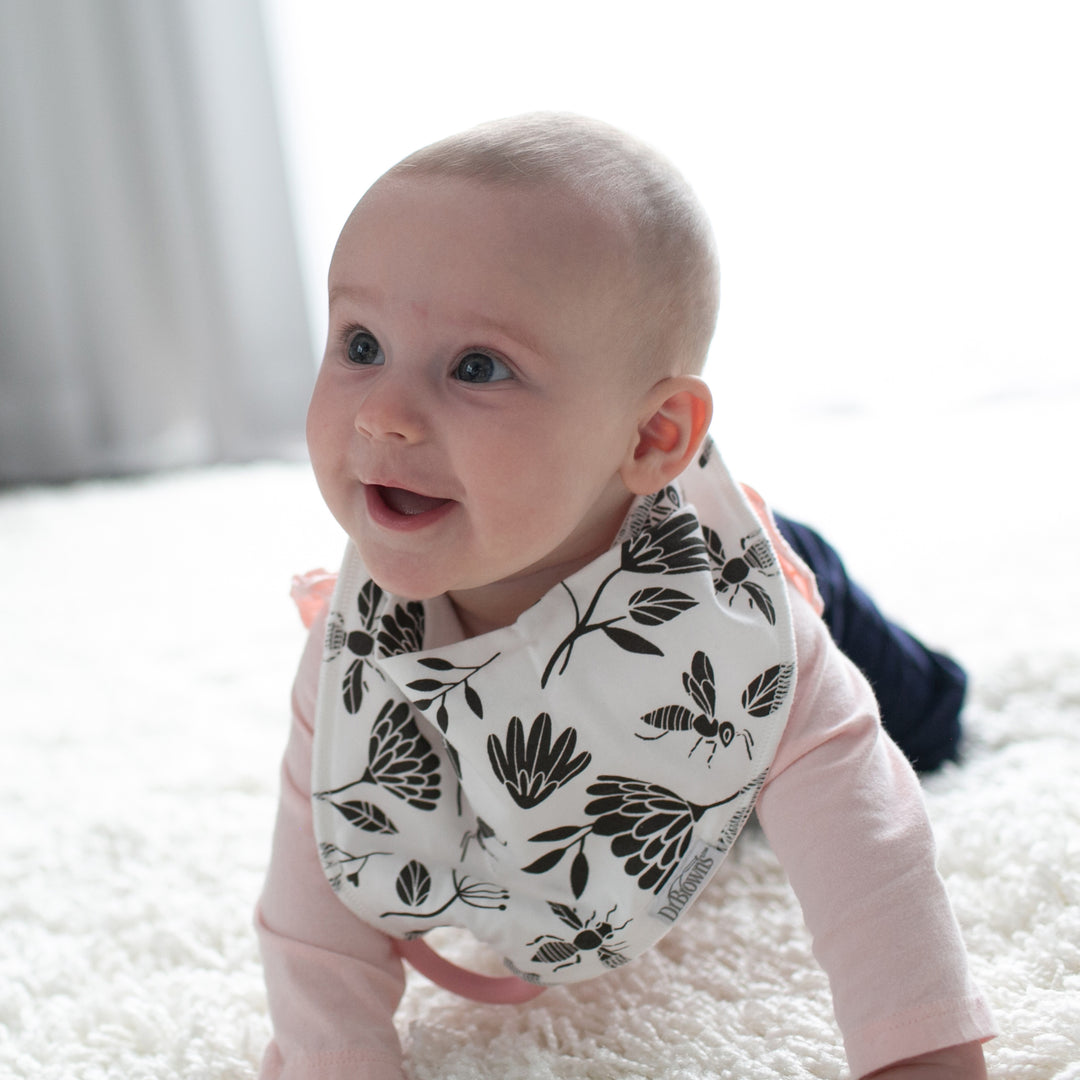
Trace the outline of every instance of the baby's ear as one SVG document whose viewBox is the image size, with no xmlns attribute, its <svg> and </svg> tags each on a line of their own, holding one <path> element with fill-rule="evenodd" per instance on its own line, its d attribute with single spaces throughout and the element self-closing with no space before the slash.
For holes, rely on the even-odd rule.
<svg viewBox="0 0 1080 1080">
<path fill-rule="evenodd" d="M 685 375 L 664 379 L 654 387 L 645 398 L 637 440 L 632 453 L 623 464 L 620 474 L 628 489 L 635 494 L 644 495 L 658 491 L 683 472 L 698 451 L 708 430 L 712 415 L 712 396 L 705 382 L 697 376 Z"/>
</svg>

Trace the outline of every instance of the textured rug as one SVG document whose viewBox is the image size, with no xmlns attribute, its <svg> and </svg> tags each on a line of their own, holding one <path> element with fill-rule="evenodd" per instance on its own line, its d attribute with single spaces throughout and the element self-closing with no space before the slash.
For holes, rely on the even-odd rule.
<svg viewBox="0 0 1080 1080">
<path fill-rule="evenodd" d="M 0 497 L 0 777 L 0 1077 L 24 1080 L 250 1079 L 269 1032 L 251 915 L 268 853 L 289 686 L 303 634 L 286 596 L 291 572 L 335 560 L 339 544 L 302 466 L 264 465 L 142 480 L 10 493 Z M 663 1080 L 841 1078 L 846 1069 L 824 977 L 814 964 L 796 903 L 762 836 L 752 829 L 685 923 L 642 961 L 598 981 L 548 993 L 525 1007 L 468 1005 L 414 977 L 399 1015 L 414 1080 Z M 979 979 L 1004 1033 L 986 1048 L 992 1076 L 1038 1080 L 1080 1077 L 1080 652 L 1060 633 L 975 651 L 966 761 L 925 783 L 941 861 Z M 1016 601 L 1052 584 L 1017 579 Z M 448 940 L 460 958 L 481 963 L 464 941 Z M 937 579 L 930 569 L 910 579 L 929 593 Z"/>
</svg>

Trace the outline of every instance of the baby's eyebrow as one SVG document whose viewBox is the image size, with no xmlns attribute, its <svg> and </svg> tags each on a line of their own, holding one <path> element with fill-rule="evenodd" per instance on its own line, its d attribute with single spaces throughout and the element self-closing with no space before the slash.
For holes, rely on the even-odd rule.
<svg viewBox="0 0 1080 1080">
<path fill-rule="evenodd" d="M 339 299 L 343 298 L 351 300 L 358 300 L 376 304 L 384 302 L 385 296 L 384 291 L 376 287 L 357 284 L 334 283 L 330 285 L 328 292 L 328 301 L 331 306 Z"/>
<path fill-rule="evenodd" d="M 547 355 L 541 344 L 521 327 L 501 322 L 476 312 L 464 312 L 461 318 L 462 324 L 481 333 L 502 339 L 539 357 L 543 357 Z"/>
</svg>

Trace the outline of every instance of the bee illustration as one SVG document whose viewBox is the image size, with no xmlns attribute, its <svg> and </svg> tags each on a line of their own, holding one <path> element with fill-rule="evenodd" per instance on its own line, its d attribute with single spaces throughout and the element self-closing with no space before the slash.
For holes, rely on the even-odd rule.
<svg viewBox="0 0 1080 1080">
<path fill-rule="evenodd" d="M 713 665 L 705 653 L 698 650 L 693 656 L 690 671 L 684 673 L 682 678 L 684 689 L 700 711 L 696 715 L 693 710 L 677 704 L 667 705 L 643 715 L 640 719 L 652 727 L 660 729 L 660 734 L 651 736 L 638 733 L 636 737 L 648 741 L 654 741 L 673 731 L 683 732 L 692 731 L 699 735 L 687 757 L 692 756 L 703 741 L 710 747 L 706 765 L 711 765 L 718 746 L 728 747 L 737 735 L 743 738 L 748 758 L 752 758 L 753 737 L 747 728 L 739 732 L 730 721 L 719 721 L 716 717 L 716 685 Z"/>
<path fill-rule="evenodd" d="M 769 595 L 759 583 L 750 579 L 751 571 L 758 571 L 762 576 L 771 577 L 777 574 L 775 558 L 767 541 L 760 531 L 741 538 L 741 554 L 727 558 L 720 537 L 712 530 L 704 527 L 703 532 L 712 568 L 714 587 L 718 595 L 728 595 L 729 607 L 741 589 L 748 597 L 751 608 L 757 607 L 771 625 L 775 624 L 775 607 Z"/>
<path fill-rule="evenodd" d="M 581 962 L 581 953 L 595 950 L 600 960 L 607 968 L 614 969 L 626 963 L 627 959 L 619 950 L 625 947 L 625 942 L 609 943 L 614 936 L 633 920 L 629 920 L 616 927 L 609 922 L 616 908 L 612 908 L 600 923 L 594 923 L 596 912 L 583 921 L 574 909 L 565 904 L 549 902 L 548 905 L 556 916 L 575 933 L 571 940 L 564 940 L 556 935 L 544 934 L 527 943 L 529 947 L 542 943 L 531 959 L 535 962 L 555 964 L 555 971 Z"/>
<path fill-rule="evenodd" d="M 460 861 L 465 860 L 470 843 L 475 840 L 479 847 L 487 854 L 491 854 L 487 846 L 486 841 L 494 839 L 505 848 L 506 843 L 498 839 L 493 829 L 481 818 L 477 817 L 477 828 L 473 831 L 467 831 L 463 834 Z"/>
</svg>

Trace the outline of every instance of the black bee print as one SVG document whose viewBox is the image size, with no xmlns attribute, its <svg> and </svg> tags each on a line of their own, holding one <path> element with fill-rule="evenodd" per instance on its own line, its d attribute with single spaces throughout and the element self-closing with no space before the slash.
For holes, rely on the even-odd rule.
<svg viewBox="0 0 1080 1080">
<path fill-rule="evenodd" d="M 361 706 L 364 690 L 364 679 L 367 658 L 373 653 L 375 646 L 375 629 L 376 613 L 383 597 L 383 590 L 370 579 L 361 589 L 357 597 L 361 628 L 345 634 L 343 623 L 333 620 L 327 624 L 327 649 L 329 654 L 335 656 L 340 653 L 342 645 L 346 645 L 354 657 L 344 677 L 342 687 L 345 708 L 351 714 L 355 714 Z"/>
<path fill-rule="evenodd" d="M 737 733 L 743 740 L 748 757 L 752 758 L 753 737 L 747 729 L 738 732 L 730 721 L 719 722 L 716 717 L 716 689 L 714 668 L 708 656 L 703 651 L 696 651 L 692 659 L 691 670 L 682 674 L 683 686 L 697 708 L 697 712 L 679 704 L 668 705 L 643 715 L 640 720 L 661 731 L 659 735 L 651 736 L 638 734 L 638 738 L 649 740 L 661 739 L 670 732 L 695 732 L 698 737 L 687 756 L 691 756 L 703 740 L 709 747 L 707 765 L 711 765 L 718 745 L 726 747 L 731 744 Z M 746 695 L 744 691 L 744 708 Z"/>
<path fill-rule="evenodd" d="M 591 754 L 587 751 L 574 756 L 578 733 L 572 728 L 567 728 L 552 742 L 552 722 L 548 713 L 539 714 L 532 723 L 527 740 L 521 719 L 513 716 L 507 728 L 505 747 L 494 734 L 489 735 L 487 742 L 488 757 L 495 776 L 502 782 L 517 805 L 525 809 L 536 806 L 582 771 L 591 762 Z"/>
<path fill-rule="evenodd" d="M 718 595 L 727 595 L 729 607 L 740 593 L 744 593 L 751 609 L 757 608 L 770 625 L 775 625 L 776 617 L 775 607 L 768 593 L 756 578 L 775 577 L 778 573 L 775 558 L 767 541 L 760 530 L 741 539 L 741 553 L 731 557 L 726 556 L 720 536 L 704 525 L 703 532 L 712 568 L 714 586 Z"/>
<path fill-rule="evenodd" d="M 425 712 L 437 701 L 436 720 L 441 731 L 446 734 L 449 724 L 449 715 L 446 705 L 446 696 L 458 687 L 462 688 L 465 702 L 478 719 L 484 719 L 482 698 L 468 680 L 491 663 L 502 654 L 497 652 L 484 663 L 474 666 L 459 666 L 439 657 L 425 657 L 417 661 L 422 666 L 436 672 L 467 672 L 463 677 L 445 680 L 437 678 L 418 679 L 407 684 L 409 689 L 433 696 L 415 701 L 416 707 Z"/>
<path fill-rule="evenodd" d="M 626 946 L 624 942 L 612 943 L 611 939 L 632 921 L 628 919 L 619 926 L 613 926 L 610 920 L 616 908 L 612 908 L 600 923 L 595 923 L 596 912 L 583 921 L 574 909 L 565 904 L 547 902 L 554 914 L 575 934 L 570 941 L 550 934 L 542 935 L 527 943 L 528 948 L 540 943 L 540 947 L 531 958 L 533 962 L 553 964 L 555 971 L 581 963 L 581 953 L 595 950 L 602 963 L 610 970 L 627 963 L 627 959 L 619 950 Z"/>
<path fill-rule="evenodd" d="M 475 830 L 465 832 L 462 838 L 460 861 L 464 862 L 470 843 L 475 840 L 478 845 L 485 853 L 490 854 L 490 850 L 487 846 L 487 841 L 494 840 L 505 847 L 505 842 L 498 840 L 494 830 L 481 818 L 477 817 Z"/>
<path fill-rule="evenodd" d="M 577 599 L 564 581 L 562 587 L 571 599 L 576 624 L 551 656 L 541 679 L 541 687 L 545 687 L 561 657 L 558 673 L 562 674 L 568 665 L 576 642 L 587 634 L 601 630 L 608 639 L 625 651 L 643 655 L 664 656 L 663 650 L 638 633 L 617 625 L 628 617 L 640 625 L 654 626 L 670 620 L 697 604 L 695 600 L 680 591 L 668 588 L 642 589 L 633 595 L 628 612 L 609 618 L 592 621 L 605 588 L 619 573 L 658 574 L 662 573 L 674 575 L 707 570 L 709 566 L 704 545 L 697 535 L 698 521 L 692 513 L 678 513 L 669 516 L 622 545 L 620 563 L 599 585 L 582 615 Z"/>
<path fill-rule="evenodd" d="M 429 912 L 411 910 L 382 913 L 380 917 L 408 917 L 433 920 L 455 903 L 460 902 L 470 907 L 492 910 L 505 910 L 509 894 L 506 890 L 492 883 L 480 882 L 470 883 L 468 877 L 459 877 L 456 871 L 451 872 L 453 891 L 448 900 L 436 909 Z M 410 909 L 421 906 L 429 899 L 433 885 L 430 873 L 424 865 L 416 860 L 412 860 L 401 870 L 395 883 L 395 890 L 400 900 Z"/>
<path fill-rule="evenodd" d="M 368 744 L 368 767 L 362 777 L 338 788 L 315 793 L 313 798 L 328 801 L 349 820 L 357 824 L 356 814 L 371 816 L 372 805 L 364 803 L 337 803 L 331 797 L 363 784 L 378 785 L 419 810 L 433 811 L 440 796 L 439 759 L 428 740 L 421 734 L 408 703 L 391 700 L 384 704 L 377 717 Z M 360 824 L 367 831 L 381 831 Z"/>
</svg>

